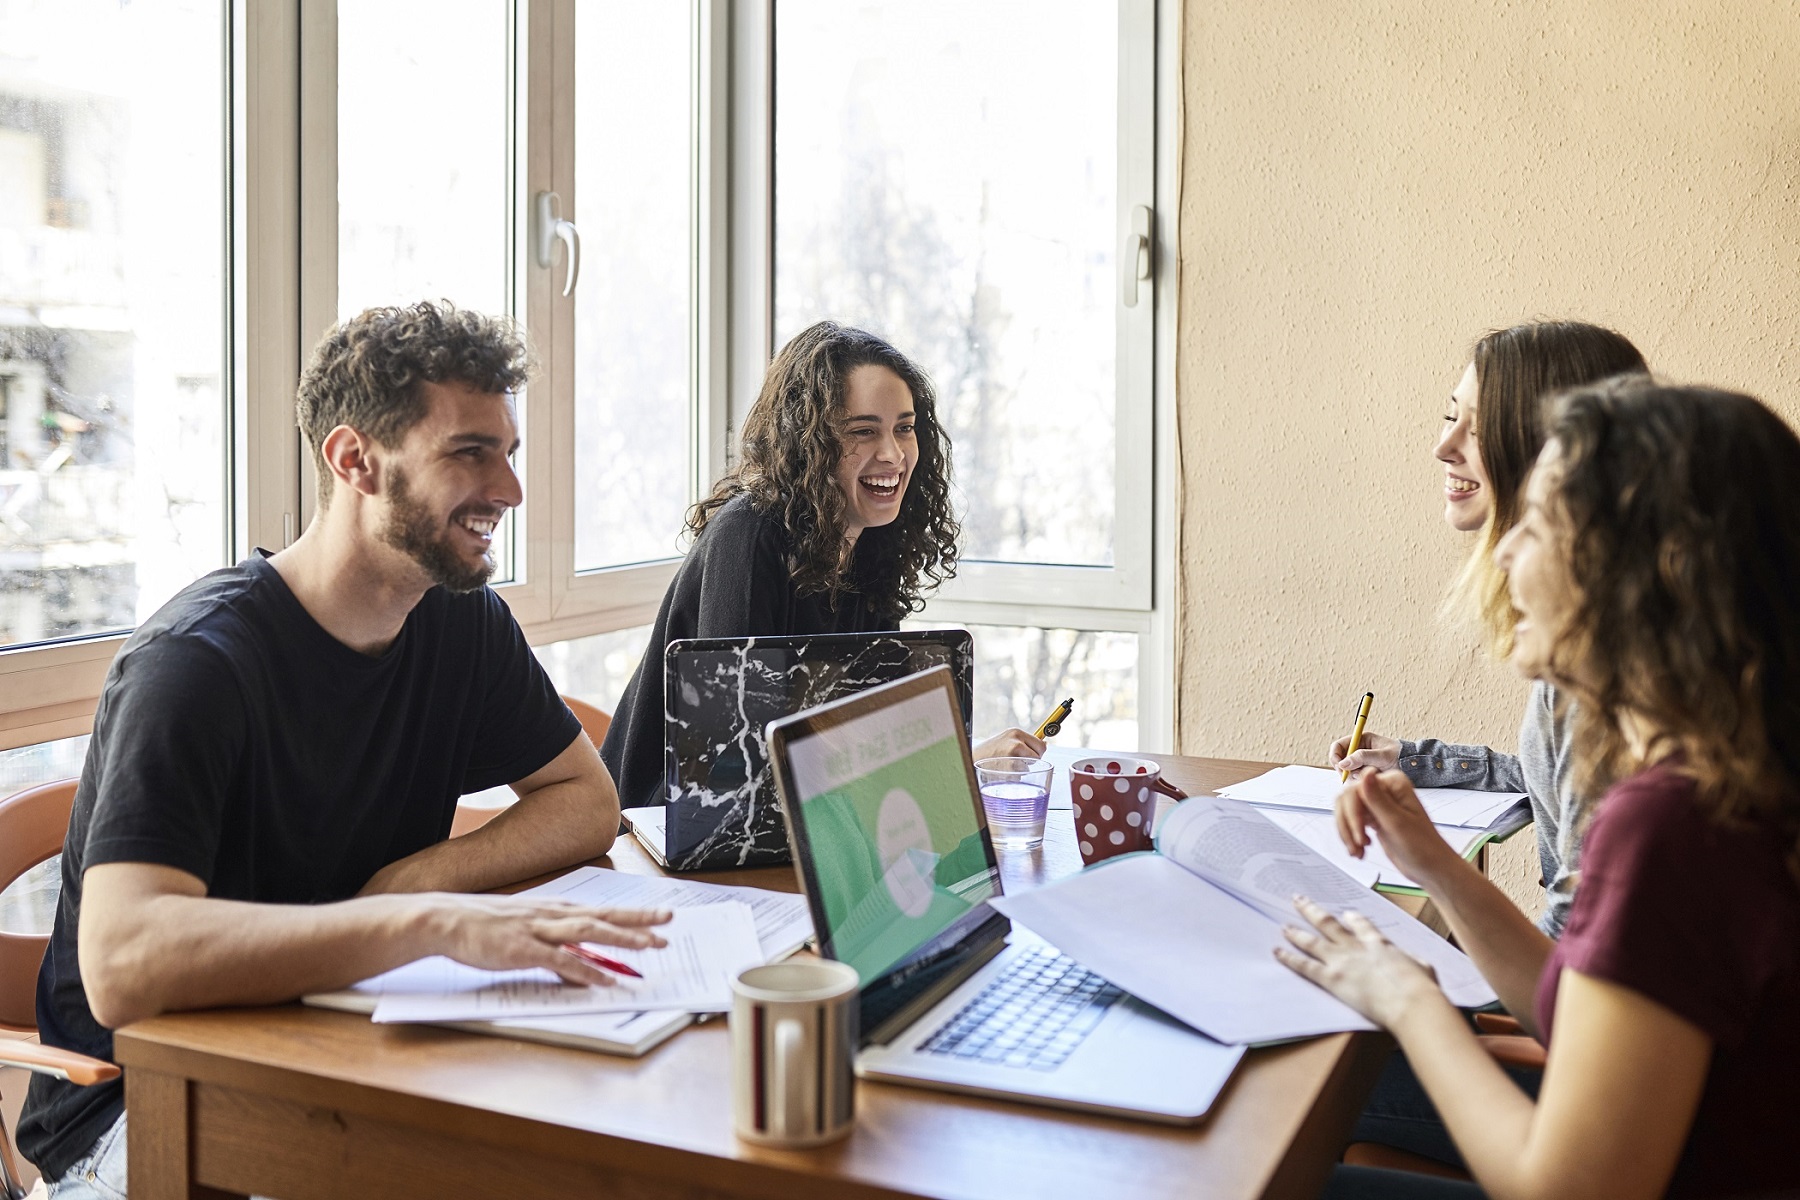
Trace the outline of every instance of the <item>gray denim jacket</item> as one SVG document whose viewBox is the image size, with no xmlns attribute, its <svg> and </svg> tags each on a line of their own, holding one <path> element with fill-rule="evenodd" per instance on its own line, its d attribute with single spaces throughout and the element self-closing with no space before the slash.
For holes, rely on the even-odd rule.
<svg viewBox="0 0 1800 1200">
<path fill-rule="evenodd" d="M 1437 740 L 1401 741 L 1398 766 L 1416 786 L 1465 788 L 1486 791 L 1523 791 L 1528 795 L 1534 818 L 1546 905 L 1538 925 L 1550 936 L 1559 937 L 1566 921 L 1578 880 L 1579 828 L 1582 800 L 1572 791 L 1570 734 L 1573 726 L 1574 703 L 1566 703 L 1559 720 L 1556 691 L 1549 685 L 1538 681 L 1533 685 L 1521 729 L 1517 757 L 1484 746 L 1447 743 Z"/>
</svg>

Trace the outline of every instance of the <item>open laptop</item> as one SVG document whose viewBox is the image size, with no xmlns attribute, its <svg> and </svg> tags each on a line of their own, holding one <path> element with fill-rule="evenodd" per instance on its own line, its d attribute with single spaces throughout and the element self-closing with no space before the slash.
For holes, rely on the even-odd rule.
<svg viewBox="0 0 1800 1200">
<path fill-rule="evenodd" d="M 674 870 L 736 868 L 786 863 L 790 857 L 789 842 L 770 775 L 764 729 L 770 721 L 940 664 L 951 668 L 964 714 L 970 710 L 973 669 L 972 639 L 967 630 L 945 629 L 852 634 L 676 640 L 667 645 L 664 656 L 666 805 L 627 809 L 623 815 L 633 834 L 659 864 Z"/>
<path fill-rule="evenodd" d="M 1134 999 L 1010 923 L 985 903 L 1002 889 L 950 672 L 936 668 L 772 723 L 768 732 L 772 763 L 822 955 L 852 964 L 861 977 L 862 1040 L 856 1070 L 865 1077 L 1182 1124 L 1203 1118 L 1243 1054 L 1243 1048 L 1221 1045 Z"/>
</svg>

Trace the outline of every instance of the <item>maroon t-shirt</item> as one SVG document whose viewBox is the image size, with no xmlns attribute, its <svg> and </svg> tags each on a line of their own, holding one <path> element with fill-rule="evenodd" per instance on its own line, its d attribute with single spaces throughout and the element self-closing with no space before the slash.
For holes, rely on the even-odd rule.
<svg viewBox="0 0 1800 1200">
<path fill-rule="evenodd" d="M 1563 967 L 1635 990 L 1699 1027 L 1715 1046 L 1699 1108 L 1669 1196 L 1755 1195 L 1800 1189 L 1800 887 L 1788 871 L 1782 842 L 1770 833 L 1719 827 L 1696 806 L 1693 783 L 1661 764 L 1616 785 L 1608 792 L 1584 840 L 1581 878 L 1571 918 L 1539 981 L 1536 1012 L 1548 1039 Z"/>
</svg>

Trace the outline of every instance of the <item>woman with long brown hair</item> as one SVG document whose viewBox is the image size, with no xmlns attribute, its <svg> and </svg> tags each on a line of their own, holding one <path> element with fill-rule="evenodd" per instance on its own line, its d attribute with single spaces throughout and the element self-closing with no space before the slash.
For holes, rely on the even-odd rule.
<svg viewBox="0 0 1800 1200">
<path fill-rule="evenodd" d="M 1509 1010 L 1549 1046 L 1541 1093 L 1534 1101 L 1504 1077 L 1424 969 L 1386 943 L 1366 920 L 1297 901 L 1310 929 L 1293 929 L 1278 958 L 1394 1033 L 1474 1176 L 1474 1185 L 1340 1167 L 1330 1196 L 1719 1196 L 1791 1194 L 1800 1187 L 1796 1078 L 1800 1078 L 1800 1003 L 1800 491 L 1800 437 L 1749 396 L 1623 378 L 1561 398 L 1547 444 L 1528 483 L 1522 518 L 1495 550 L 1515 612 L 1512 660 L 1520 671 L 1576 698 L 1576 780 L 1601 798 L 1587 822 L 1583 877 L 1563 939 L 1553 943 L 1437 835 L 1403 774 L 1368 772 L 1339 798 L 1339 830 L 1354 853 L 1374 834 L 1408 874 L 1422 883 Z"/>
<path fill-rule="evenodd" d="M 646 651 L 623 695 L 601 751 L 625 807 L 664 803 L 664 649 L 675 639 L 886 631 L 923 606 L 925 594 L 955 573 L 959 527 L 951 505 L 950 439 L 937 419 L 935 393 L 925 373 L 884 339 L 826 320 L 794 336 L 775 357 L 743 426 L 739 461 L 689 513 L 687 527 L 695 541 L 663 599 Z M 1042 754 L 1043 742 L 1019 730 L 1008 730 L 980 746 L 976 757 Z"/>
<path fill-rule="evenodd" d="M 1494 658 L 1503 661 L 1511 654 L 1514 614 L 1493 553 L 1519 519 L 1524 481 L 1545 441 L 1544 400 L 1549 394 L 1623 373 L 1647 371 L 1643 356 L 1623 334 L 1574 320 L 1521 324 L 1487 333 L 1475 344 L 1469 364 L 1452 393 L 1435 454 L 1445 467 L 1445 523 L 1477 538 L 1448 599 L 1447 610 L 1478 625 Z M 1534 683 L 1521 727 L 1518 754 L 1431 739 L 1400 741 L 1374 733 L 1366 734 L 1361 749 L 1348 753 L 1348 737 L 1334 741 L 1327 754 L 1330 765 L 1350 771 L 1400 769 L 1415 786 L 1526 792 L 1531 803 L 1546 902 L 1539 925 L 1553 937 L 1561 932 L 1573 895 L 1579 850 L 1576 826 L 1582 800 L 1571 779 L 1568 737 L 1572 715 L 1551 684 Z"/>
</svg>

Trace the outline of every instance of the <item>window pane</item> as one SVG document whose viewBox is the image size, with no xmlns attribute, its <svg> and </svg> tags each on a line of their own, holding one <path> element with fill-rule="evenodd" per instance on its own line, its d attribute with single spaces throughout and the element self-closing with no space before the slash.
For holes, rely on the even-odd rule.
<svg viewBox="0 0 1800 1200">
<path fill-rule="evenodd" d="M 691 5 L 591 0 L 576 9 L 576 220 L 581 231 L 585 265 L 576 292 L 576 568 L 584 570 L 674 556 L 691 488 L 690 264 L 692 241 Z"/>
<path fill-rule="evenodd" d="M 560 693 L 588 701 L 610 714 L 615 712 L 623 692 L 644 653 L 652 631 L 652 626 L 645 625 L 587 637 L 538 646 L 534 651 Z"/>
<path fill-rule="evenodd" d="M 508 87 L 508 5 L 491 0 L 385 0 L 338 5 L 338 313 L 346 318 L 373 306 L 440 300 L 494 315 L 514 311 L 509 265 L 513 185 L 508 130 L 512 112 Z M 516 523 L 510 512 L 496 530 L 492 551 L 498 567 L 491 583 L 513 582 Z"/>
<path fill-rule="evenodd" d="M 122 5 L 114 0 L 13 0 L 0 11 L 0 645 L 127 629 L 227 556 L 225 401 L 225 71 L 222 4 L 211 0 Z"/>
<path fill-rule="evenodd" d="M 944 422 L 955 441 L 955 467 L 965 507 L 963 554 L 970 559 L 1093 565 L 1112 564 L 1117 265 L 1117 7 L 1088 0 L 865 0 L 783 0 L 776 10 L 776 342 L 825 317 L 865 326 L 887 337 L 924 367 L 936 383 Z"/>
<path fill-rule="evenodd" d="M 1137 704 L 1138 634 L 970 624 L 975 656 L 975 735 L 983 738 L 1009 726 L 1032 731 L 1066 696 L 1074 698 L 1074 710 L 1057 739 L 1060 744 L 1126 752 L 1139 747 Z"/>
<path fill-rule="evenodd" d="M 489 314 L 511 311 L 508 261 L 511 178 L 508 136 L 507 5 L 493 0 L 385 0 L 338 5 L 338 312 L 344 317 L 372 306 L 445 298 Z"/>
</svg>

